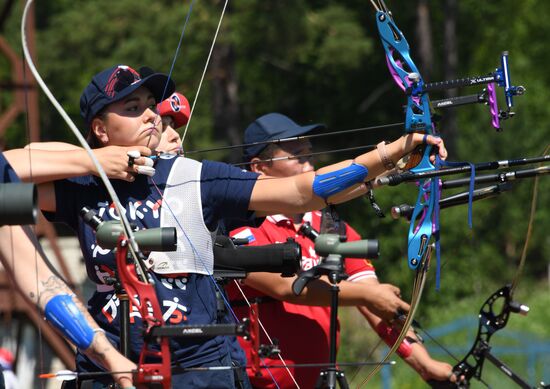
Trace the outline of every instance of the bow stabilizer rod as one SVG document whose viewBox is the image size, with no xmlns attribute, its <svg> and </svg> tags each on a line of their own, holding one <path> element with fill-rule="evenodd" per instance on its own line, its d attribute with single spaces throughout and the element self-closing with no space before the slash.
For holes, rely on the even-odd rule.
<svg viewBox="0 0 550 389">
<path fill-rule="evenodd" d="M 420 179 L 465 173 L 472 171 L 472 166 L 466 165 L 457 167 L 441 169 L 436 172 L 416 172 L 408 171 L 397 174 L 392 174 L 382 177 L 376 179 L 375 183 L 379 186 L 384 185 L 395 186 L 405 182 L 416 181 Z M 495 170 L 518 166 L 526 165 L 534 163 L 550 162 L 550 155 L 543 155 L 543 156 L 512 159 L 508 160 L 501 160 L 485 162 L 481 162 L 473 165 L 476 171 Z"/>
</svg>

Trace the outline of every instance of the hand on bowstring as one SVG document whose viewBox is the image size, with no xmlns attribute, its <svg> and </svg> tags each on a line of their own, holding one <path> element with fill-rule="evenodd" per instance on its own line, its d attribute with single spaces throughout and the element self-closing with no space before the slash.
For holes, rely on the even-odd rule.
<svg viewBox="0 0 550 389">
<path fill-rule="evenodd" d="M 144 146 L 133 146 L 129 147 L 115 146 L 108 146 L 92 150 L 109 178 L 125 180 L 130 182 L 134 181 L 137 174 L 144 174 L 150 176 L 154 174 L 153 161 L 146 157 L 151 155 L 151 150 Z M 94 166 L 93 170 L 95 175 L 98 175 Z"/>
</svg>

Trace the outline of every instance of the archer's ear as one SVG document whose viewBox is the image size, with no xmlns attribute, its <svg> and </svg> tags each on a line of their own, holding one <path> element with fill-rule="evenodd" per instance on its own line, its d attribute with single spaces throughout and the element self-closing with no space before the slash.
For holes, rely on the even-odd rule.
<svg viewBox="0 0 550 389">
<path fill-rule="evenodd" d="M 250 164 L 250 171 L 261 174 L 262 175 L 267 175 L 267 174 L 266 170 L 267 166 L 265 163 L 259 162 L 261 163 L 254 163 Z M 257 157 L 253 157 L 250 162 L 262 161 L 261 160 L 261 159 Z"/>
<path fill-rule="evenodd" d="M 108 144 L 109 138 L 107 131 L 105 122 L 101 119 L 97 117 L 92 120 L 91 126 L 91 130 L 94 135 L 98 141 L 100 143 L 104 145 Z"/>
</svg>

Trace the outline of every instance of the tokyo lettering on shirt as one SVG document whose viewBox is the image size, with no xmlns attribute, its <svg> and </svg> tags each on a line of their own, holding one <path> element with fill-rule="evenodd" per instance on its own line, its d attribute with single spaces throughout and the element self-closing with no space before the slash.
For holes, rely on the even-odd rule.
<svg viewBox="0 0 550 389">
<path fill-rule="evenodd" d="M 130 222 L 140 229 L 160 227 L 163 203 L 182 204 L 178 207 L 181 219 L 190 214 L 202 218 L 199 224 L 209 231 L 215 231 L 220 219 L 225 218 L 246 220 L 249 216 L 248 206 L 257 175 L 221 163 L 206 161 L 198 165 L 198 178 L 194 181 L 200 196 L 195 203 L 179 198 L 163 198 L 173 167 L 182 165 L 178 159 L 184 157 L 167 157 L 157 160 L 155 167 L 156 173 L 152 180 L 145 176 L 137 176 L 133 183 L 117 180 L 111 180 Z M 56 212 L 45 214 L 51 221 L 67 223 L 77 233 L 85 261 L 89 278 L 97 284 L 97 290 L 88 302 L 89 311 L 98 324 L 106 330 L 111 340 L 118 342 L 119 326 L 119 302 L 111 287 L 105 284 L 105 278 L 114 276 L 115 260 L 113 252 L 102 248 L 96 244 L 94 231 L 78 215 L 83 206 L 93 209 L 105 220 L 119 220 L 102 183 L 94 176 L 55 181 L 56 203 Z M 170 324 L 213 324 L 217 322 L 216 299 L 214 286 L 207 275 L 190 273 L 176 275 L 152 273 L 159 302 L 163 311 L 163 318 Z M 217 337 L 206 340 L 179 338 L 170 342 L 174 354 L 173 359 L 183 366 L 197 366 L 217 359 L 227 352 L 227 343 L 223 337 Z M 130 330 L 131 350 L 137 356 L 141 347 L 142 326 L 139 313 L 132 309 Z M 78 360 L 81 371 L 92 362 L 81 356 Z M 212 242 L 192 242 L 198 247 L 204 243 L 207 248 Z M 193 209 L 193 204 L 202 209 Z"/>
<path fill-rule="evenodd" d="M 258 304 L 259 317 L 270 336 L 278 339 L 282 356 L 287 364 L 302 363 L 326 363 L 329 359 L 329 346 L 330 308 L 325 307 L 300 305 L 269 299 Z M 260 228 L 238 228 L 232 232 L 231 236 L 249 240 L 249 245 L 260 245 L 286 242 L 287 238 L 293 238 L 302 248 L 301 268 L 306 270 L 318 264 L 320 259 L 314 250 L 314 242 L 297 232 L 293 221 L 282 215 L 268 216 Z M 346 259 L 346 271 L 349 276 L 348 281 L 353 282 L 376 277 L 375 270 L 370 260 Z M 315 386 L 321 368 L 290 368 L 292 374 L 302 388 L 310 388 Z M 274 368 L 270 370 L 280 388 L 294 388 L 295 385 L 285 369 Z M 265 373 L 258 377 L 248 370 L 250 380 L 255 387 L 274 388 L 275 384 L 269 374 Z M 305 213 L 302 222 L 310 222 L 314 229 L 319 230 L 321 223 L 321 211 Z M 243 297 L 234 284 L 229 284 L 227 291 L 231 301 L 241 301 Z M 248 300 L 266 296 L 257 290 L 246 286 L 241 286 Z M 360 235 L 346 223 L 346 233 L 349 241 L 360 240 Z M 234 310 L 238 317 L 246 317 L 250 314 L 248 307 L 236 306 Z M 250 361 L 251 350 L 250 342 L 238 339 Z M 280 360 L 267 358 L 263 361 L 268 365 L 280 365 Z M 261 338 L 262 345 L 269 342 L 262 333 Z"/>
</svg>

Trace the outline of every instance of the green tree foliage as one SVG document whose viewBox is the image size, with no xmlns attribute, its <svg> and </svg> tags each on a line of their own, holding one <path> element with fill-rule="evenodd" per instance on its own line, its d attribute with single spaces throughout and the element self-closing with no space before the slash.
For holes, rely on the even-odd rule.
<svg viewBox="0 0 550 389">
<path fill-rule="evenodd" d="M 234 60 L 242 128 L 259 115 L 272 111 L 285 113 L 302 123 L 324 122 L 333 131 L 402 121 L 405 100 L 388 73 L 374 18 L 374 12 L 368 1 L 240 0 L 230 3 L 218 40 L 220 44 L 232 45 L 236 54 Z M 484 2 L 464 0 L 457 3 L 457 76 L 482 75 L 500 66 L 500 52 L 509 50 L 513 83 L 527 87 L 527 95 L 516 98 L 516 116 L 504 123 L 504 131 L 498 134 L 491 128 L 488 110 L 485 106 L 469 106 L 457 109 L 456 149 L 450 160 L 475 162 L 539 155 L 550 141 L 549 118 L 550 76 L 543 66 L 550 57 L 547 46 L 550 27 L 546 19 L 550 12 L 550 2 L 540 0 Z M 80 123 L 78 102 L 81 91 L 94 73 L 114 63 L 126 63 L 136 67 L 147 65 L 164 72 L 169 71 L 190 2 L 117 0 L 38 1 L 36 12 L 36 43 L 39 68 L 46 81 L 71 115 Z M 467 296 L 482 298 L 513 278 L 525 237 L 533 180 L 515 182 L 513 189 L 497 198 L 475 203 L 473 209 L 473 230 L 467 228 L 467 206 L 444 210 L 441 214 L 442 258 L 442 291 L 434 292 L 434 265 L 419 313 L 436 323 L 438 308 Z M 365 199 L 358 199 L 341 207 L 341 212 L 364 237 L 380 239 L 382 256 L 376 263 L 381 279 L 399 285 L 407 298 L 413 275 L 405 263 L 407 223 L 377 218 Z M 195 2 L 173 73 L 179 90 L 193 100 L 219 17 L 224 2 L 211 0 Z M 545 281 L 550 255 L 550 197 L 550 180 L 543 177 L 540 182 L 538 205 L 524 279 L 519 289 Z M 215 137 L 212 128 L 212 74 L 207 73 L 185 144 L 186 149 L 226 144 L 226 139 Z M 447 19 L 443 1 L 431 1 L 429 5 L 434 64 L 431 81 L 443 80 L 445 44 L 444 30 Z M 387 0 L 396 21 L 411 45 L 413 57 L 419 64 L 416 9 L 418 1 L 402 2 Z M 376 143 L 383 139 L 395 139 L 403 129 L 397 128 L 321 140 L 313 143 L 318 150 Z M 56 112 L 43 100 L 41 107 L 42 136 L 46 140 L 72 140 Z M 377 189 L 377 199 L 387 214 L 392 205 L 416 202 L 416 188 L 410 185 Z M 4 30 L 9 42 L 18 49 L 20 9 L 16 7 Z M 24 145 L 24 123 L 22 119 L 8 132 L 10 145 Z M 317 161 L 321 165 L 349 155 L 322 155 Z M 10 94 L 2 90 L 0 100 L 3 108 L 9 101 Z M 4 81 L 9 74 L 1 59 L 0 77 Z M 465 89 L 460 94 L 478 93 L 479 89 Z M 529 288 L 534 293 L 547 293 L 544 288 Z M 215 159 L 226 156 L 214 154 L 204 156 Z"/>
</svg>

